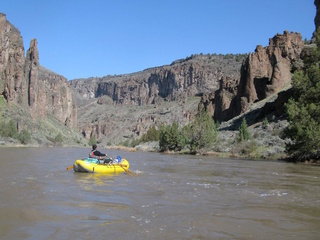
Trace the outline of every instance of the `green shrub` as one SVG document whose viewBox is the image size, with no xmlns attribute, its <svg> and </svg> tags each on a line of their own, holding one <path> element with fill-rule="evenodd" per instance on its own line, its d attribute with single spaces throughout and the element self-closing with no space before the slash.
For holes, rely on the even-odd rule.
<svg viewBox="0 0 320 240">
<path fill-rule="evenodd" d="M 133 139 L 130 145 L 132 147 L 134 147 L 140 144 L 141 140 L 140 142 L 140 139 Z"/>
<path fill-rule="evenodd" d="M 262 126 L 264 129 L 267 127 L 268 123 L 269 123 L 267 118 L 266 117 L 263 119 Z"/>
<path fill-rule="evenodd" d="M 189 147 L 190 151 L 194 153 L 200 152 L 207 149 L 211 147 L 216 139 L 217 135 L 217 129 L 215 124 L 211 116 L 203 109 L 197 113 L 194 121 L 181 129 L 178 128 L 178 124 L 175 122 L 170 126 L 166 126 L 164 125 L 160 127 L 159 145 L 161 151 L 165 151 L 170 150 L 179 151 L 185 147 Z"/>
<path fill-rule="evenodd" d="M 28 144 L 30 142 L 31 138 L 31 134 L 25 129 L 23 129 L 19 134 L 18 138 L 21 143 L 24 144 Z"/>
<path fill-rule="evenodd" d="M 63 135 L 60 133 L 59 133 L 55 136 L 54 141 L 56 143 L 61 144 L 63 141 Z"/>
<path fill-rule="evenodd" d="M 91 146 L 98 143 L 97 142 L 97 141 L 94 135 L 92 135 L 89 140 L 88 142 L 89 146 Z"/>
<path fill-rule="evenodd" d="M 179 143 L 178 140 L 179 138 L 178 133 L 179 135 L 178 129 L 178 125 L 175 121 L 172 125 L 173 126 L 167 125 L 163 125 L 160 127 L 159 142 L 160 150 L 163 151 L 174 150 L 178 150 Z"/>
<path fill-rule="evenodd" d="M 18 138 L 18 134 L 17 127 L 14 121 L 11 118 L 8 123 L 4 122 L 1 122 L 0 125 L 0 135 L 4 137 L 8 137 L 17 139 Z"/>
<path fill-rule="evenodd" d="M 246 120 L 247 119 L 243 118 L 242 122 L 239 128 L 239 136 L 238 140 L 241 142 L 242 141 L 249 140 L 251 139 L 251 135 L 249 131 L 247 125 Z"/>
<path fill-rule="evenodd" d="M 122 142 L 119 143 L 120 146 L 129 147 L 130 145 L 130 143 L 128 139 L 126 141 Z"/>
</svg>

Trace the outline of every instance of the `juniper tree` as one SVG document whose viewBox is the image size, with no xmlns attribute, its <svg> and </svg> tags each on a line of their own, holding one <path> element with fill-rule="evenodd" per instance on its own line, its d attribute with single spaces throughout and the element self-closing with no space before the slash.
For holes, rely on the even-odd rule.
<svg viewBox="0 0 320 240">
<path fill-rule="evenodd" d="M 307 55 L 304 60 L 304 69 L 295 71 L 292 81 L 293 89 L 293 95 L 286 105 L 286 111 L 288 116 L 289 124 L 288 128 L 285 131 L 285 135 L 291 139 L 292 139 L 292 143 L 287 144 L 286 149 L 288 154 L 297 161 L 301 161 L 313 158 L 320 158 L 320 67 L 319 69 L 320 63 L 320 29 L 317 30 L 317 47 L 313 49 L 310 55 Z"/>
<path fill-rule="evenodd" d="M 251 135 L 248 129 L 247 122 L 246 124 L 246 120 L 247 119 L 243 118 L 242 122 L 239 128 L 239 140 L 240 142 L 245 140 L 249 140 L 251 137 Z"/>
<path fill-rule="evenodd" d="M 210 148 L 215 140 L 217 136 L 217 129 L 216 125 L 214 121 L 208 112 L 203 109 L 199 111 L 195 117 L 195 120 L 191 123 L 190 127 L 191 133 L 190 145 L 192 153 L 193 152 L 197 152 L 202 149 L 203 150 Z"/>
</svg>

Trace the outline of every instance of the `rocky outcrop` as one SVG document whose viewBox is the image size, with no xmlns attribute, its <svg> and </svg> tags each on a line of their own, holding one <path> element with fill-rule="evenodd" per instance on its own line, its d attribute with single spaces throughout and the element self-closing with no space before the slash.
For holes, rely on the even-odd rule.
<svg viewBox="0 0 320 240">
<path fill-rule="evenodd" d="M 37 119 L 41 117 L 46 117 L 47 108 L 47 104 L 45 101 L 46 97 L 44 96 L 45 92 L 42 92 L 43 86 L 43 82 L 38 81 L 39 77 L 39 70 L 40 66 L 39 61 L 39 54 L 36 39 L 32 39 L 30 43 L 30 47 L 27 52 L 26 56 L 25 65 L 25 74 L 27 85 L 28 90 L 27 95 L 28 105 L 32 114 L 31 114 L 34 119 Z M 41 108 L 39 108 L 39 101 L 42 101 Z"/>
<path fill-rule="evenodd" d="M 195 55 L 186 59 L 173 62 L 170 66 L 165 66 L 148 69 L 143 71 L 131 74 L 114 76 L 108 76 L 101 78 L 80 79 L 72 80 L 71 84 L 80 98 L 98 98 L 105 95 L 109 96 L 115 104 L 126 105 L 141 105 L 155 104 L 159 101 L 163 100 L 168 101 L 177 101 L 181 102 L 185 101 L 187 97 L 209 93 L 218 89 L 219 81 L 223 76 L 238 77 L 241 61 L 246 55 L 230 55 L 229 57 L 217 55 Z"/>
<path fill-rule="evenodd" d="M 54 116 L 62 123 L 70 128 L 77 128 L 77 108 L 76 104 L 73 99 L 71 87 L 67 81 L 64 77 L 42 67 L 40 67 L 39 76 L 39 81 L 40 83 L 39 88 L 40 90 L 38 96 L 37 108 L 40 108 L 39 115 L 45 116 L 49 114 Z M 44 108 L 42 104 L 46 104 Z"/>
<path fill-rule="evenodd" d="M 48 115 L 53 115 L 62 123 L 69 127 L 77 127 L 77 113 L 76 106 L 72 97 L 72 92 L 68 82 L 65 78 L 42 67 L 39 62 L 39 53 L 36 39 L 32 39 L 30 43 L 30 47 L 27 52 L 26 57 L 24 55 L 23 41 L 21 36 L 19 30 L 6 20 L 6 16 L 0 13 L 0 92 L 6 100 L 10 108 L 12 103 L 20 105 L 30 110 L 31 117 L 35 120 L 40 118 L 45 120 Z"/>
<path fill-rule="evenodd" d="M 19 31 L 11 24 L 6 20 L 6 15 L 0 13 L 0 92 L 5 98 L 7 100 L 8 106 L 11 106 L 11 102 L 19 103 L 23 103 L 25 94 L 26 86 L 24 79 L 24 65 L 25 61 L 24 52 L 23 41 Z"/>
<path fill-rule="evenodd" d="M 212 116 L 219 116 L 219 119 L 215 119 L 221 122 L 232 118 L 232 110 L 230 107 L 232 100 L 237 94 L 239 82 L 239 79 L 236 79 L 228 77 L 223 77 L 220 81 L 220 86 L 218 90 L 208 95 L 203 96 L 201 100 L 200 105 L 203 105 L 208 111 Z"/>
<path fill-rule="evenodd" d="M 294 63 L 300 59 L 300 55 L 304 45 L 301 35 L 298 33 L 290 33 L 286 31 L 282 34 L 278 34 L 269 40 L 269 46 L 265 47 L 259 46 L 258 45 L 254 53 L 249 53 L 248 57 L 243 63 L 241 67 L 241 77 L 238 86 L 236 79 L 222 79 L 221 81 L 220 88 L 211 99 L 210 103 L 206 102 L 202 103 L 206 106 L 211 104 L 214 105 L 214 119 L 221 122 L 228 120 L 245 112 L 253 103 L 258 102 L 280 91 L 282 88 L 291 83 L 291 70 Z"/>
</svg>

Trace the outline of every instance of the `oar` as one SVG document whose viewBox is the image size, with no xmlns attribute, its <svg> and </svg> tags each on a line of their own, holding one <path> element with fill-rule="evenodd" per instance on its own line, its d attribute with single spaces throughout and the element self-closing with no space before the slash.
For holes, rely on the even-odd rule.
<svg viewBox="0 0 320 240">
<path fill-rule="evenodd" d="M 119 164 L 120 167 L 124 169 L 124 171 L 130 175 L 134 176 L 136 175 L 129 170 L 130 169 L 125 169 L 122 164 Z M 126 166 L 125 164 L 124 166 Z"/>
<path fill-rule="evenodd" d="M 67 166 L 66 170 L 69 170 L 73 168 L 73 165 L 72 165 L 68 167 Z"/>
<path fill-rule="evenodd" d="M 130 171 L 131 170 L 124 168 L 128 166 L 126 165 L 124 165 L 120 163 L 117 163 L 124 171 L 130 175 L 135 176 L 135 174 Z M 113 160 L 112 157 L 111 160 Z"/>
</svg>

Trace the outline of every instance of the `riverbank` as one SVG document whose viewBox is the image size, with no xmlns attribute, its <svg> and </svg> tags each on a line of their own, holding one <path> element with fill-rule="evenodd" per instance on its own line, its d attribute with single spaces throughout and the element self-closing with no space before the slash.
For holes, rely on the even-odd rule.
<svg viewBox="0 0 320 240">
<path fill-rule="evenodd" d="M 204 155 L 208 155 L 220 157 L 239 158 L 259 159 L 270 160 L 277 160 L 287 158 L 285 148 L 286 144 L 290 142 L 290 139 L 285 139 L 281 138 L 283 130 L 287 125 L 287 121 L 278 121 L 263 125 L 262 123 L 258 123 L 249 127 L 251 138 L 245 141 L 240 141 L 238 136 L 239 132 L 238 130 L 219 130 L 216 140 L 212 144 L 210 148 L 202 150 L 199 154 Z M 141 143 L 137 146 L 135 148 L 140 151 L 159 152 L 160 150 L 159 142 L 148 142 L 144 143 Z M 175 153 L 180 154 L 190 153 L 188 149 L 184 149 L 181 151 Z M 224 125 L 219 128 L 222 129 L 227 129 L 228 125 Z"/>
<path fill-rule="evenodd" d="M 285 150 L 286 143 L 290 143 L 290 139 L 285 139 L 281 138 L 283 130 L 287 125 L 287 121 L 284 120 L 280 121 L 276 121 L 266 124 L 258 123 L 249 127 L 249 130 L 252 137 L 249 141 L 238 142 L 238 130 L 220 130 L 223 129 L 227 129 L 229 125 L 225 124 L 221 125 L 216 141 L 212 145 L 212 147 L 201 152 L 202 155 L 212 156 L 222 158 L 238 158 L 258 160 L 269 160 L 274 161 L 276 160 L 290 162 L 296 162 L 288 157 Z M 99 149 L 108 149 L 121 150 L 129 152 L 143 151 L 144 152 L 160 152 L 159 142 L 147 142 L 145 143 L 141 143 L 135 147 L 129 147 L 116 145 L 108 146 L 101 145 Z M 44 143 L 43 145 L 39 144 L 34 141 L 26 145 L 21 144 L 18 140 L 10 138 L 0 138 L 0 147 L 58 147 L 53 144 Z M 68 143 L 63 142 L 59 147 L 69 147 L 90 148 L 90 146 L 84 144 Z M 320 166 L 320 159 L 311 160 L 305 161 L 304 164 Z M 167 154 L 190 154 L 189 149 L 184 149 L 179 152 L 167 152 Z"/>
</svg>

